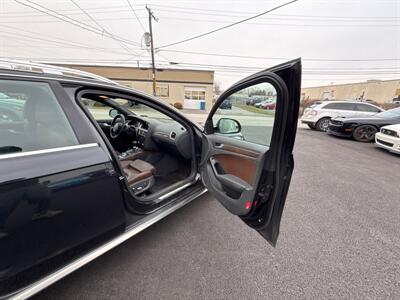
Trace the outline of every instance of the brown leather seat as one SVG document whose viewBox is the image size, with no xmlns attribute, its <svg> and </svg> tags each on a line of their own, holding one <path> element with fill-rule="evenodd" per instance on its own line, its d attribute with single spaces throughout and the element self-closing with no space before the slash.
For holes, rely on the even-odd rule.
<svg viewBox="0 0 400 300">
<path fill-rule="evenodd" d="M 142 180 L 151 178 L 155 172 L 155 167 L 149 163 L 145 161 L 138 159 L 134 159 L 136 160 L 129 160 L 121 161 L 121 164 L 123 168 L 123 170 L 127 178 L 128 183 L 131 185 Z"/>
</svg>

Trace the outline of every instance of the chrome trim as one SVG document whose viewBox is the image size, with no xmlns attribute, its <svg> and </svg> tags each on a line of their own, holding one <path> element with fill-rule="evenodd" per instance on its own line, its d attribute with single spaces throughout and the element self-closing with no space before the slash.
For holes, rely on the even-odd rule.
<svg viewBox="0 0 400 300">
<path fill-rule="evenodd" d="M 22 300 L 30 297 L 41 291 L 71 273 L 83 266 L 127 240 L 175 211 L 207 192 L 206 187 L 204 189 L 167 209 L 155 215 L 151 215 L 128 228 L 126 232 L 115 238 L 109 242 L 101 246 L 78 259 L 77 259 L 68 265 L 49 275 L 27 287 L 22 289 L 14 294 L 6 295 L 4 299 Z"/>
<path fill-rule="evenodd" d="M 8 154 L 0 155 L 0 160 L 5 159 L 22 157 L 26 156 L 39 155 L 43 154 L 59 152 L 64 151 L 74 150 L 86 148 L 100 146 L 96 143 L 88 143 L 90 144 L 85 144 L 70 146 L 62 147 L 47 149 L 31 151 L 14 153 Z"/>
<path fill-rule="evenodd" d="M 162 195 L 163 196 L 158 197 L 159 201 L 164 200 L 175 194 L 192 185 L 196 182 L 197 182 L 200 177 L 200 175 L 201 174 L 197 173 L 195 178 L 194 181 L 189 182 L 167 193 Z"/>
</svg>

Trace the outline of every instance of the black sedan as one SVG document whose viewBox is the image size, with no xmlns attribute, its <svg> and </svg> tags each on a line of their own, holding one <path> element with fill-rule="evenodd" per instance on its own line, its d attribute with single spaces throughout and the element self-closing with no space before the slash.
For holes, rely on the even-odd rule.
<svg viewBox="0 0 400 300">
<path fill-rule="evenodd" d="M 352 138 L 357 141 L 364 142 L 370 142 L 374 141 L 375 132 L 376 134 L 380 129 L 380 128 L 387 125 L 398 124 L 400 123 L 400 108 L 396 108 L 390 110 L 379 113 L 372 116 L 359 118 L 361 117 L 353 118 L 337 117 L 330 120 L 328 129 L 327 133 L 337 136 L 344 137 Z"/>
</svg>

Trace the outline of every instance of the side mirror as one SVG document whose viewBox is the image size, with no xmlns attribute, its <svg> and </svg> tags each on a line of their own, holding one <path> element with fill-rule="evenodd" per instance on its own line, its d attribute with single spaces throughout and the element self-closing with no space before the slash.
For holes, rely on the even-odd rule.
<svg viewBox="0 0 400 300">
<path fill-rule="evenodd" d="M 220 118 L 218 121 L 215 129 L 216 131 L 217 132 L 221 134 L 232 134 L 239 133 L 241 130 L 241 126 L 239 122 L 237 120 L 229 118 Z"/>
<path fill-rule="evenodd" d="M 109 111 L 109 115 L 111 118 L 115 118 L 119 113 L 118 110 L 114 109 L 110 109 Z"/>
</svg>

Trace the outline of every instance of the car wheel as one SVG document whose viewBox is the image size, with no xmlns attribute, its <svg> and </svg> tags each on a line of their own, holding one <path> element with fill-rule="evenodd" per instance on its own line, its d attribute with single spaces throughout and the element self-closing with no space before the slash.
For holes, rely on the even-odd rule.
<svg viewBox="0 0 400 300">
<path fill-rule="evenodd" d="M 315 126 L 311 124 L 307 124 L 309 128 L 314 130 L 317 128 Z"/>
<path fill-rule="evenodd" d="M 316 127 L 319 131 L 326 132 L 328 130 L 330 118 L 323 118 L 321 119 L 317 122 Z"/>
<path fill-rule="evenodd" d="M 362 125 L 355 128 L 355 130 L 353 132 L 353 137 L 356 141 L 363 142 L 371 142 L 374 140 L 375 134 L 378 131 L 376 127 L 371 125 Z"/>
</svg>

